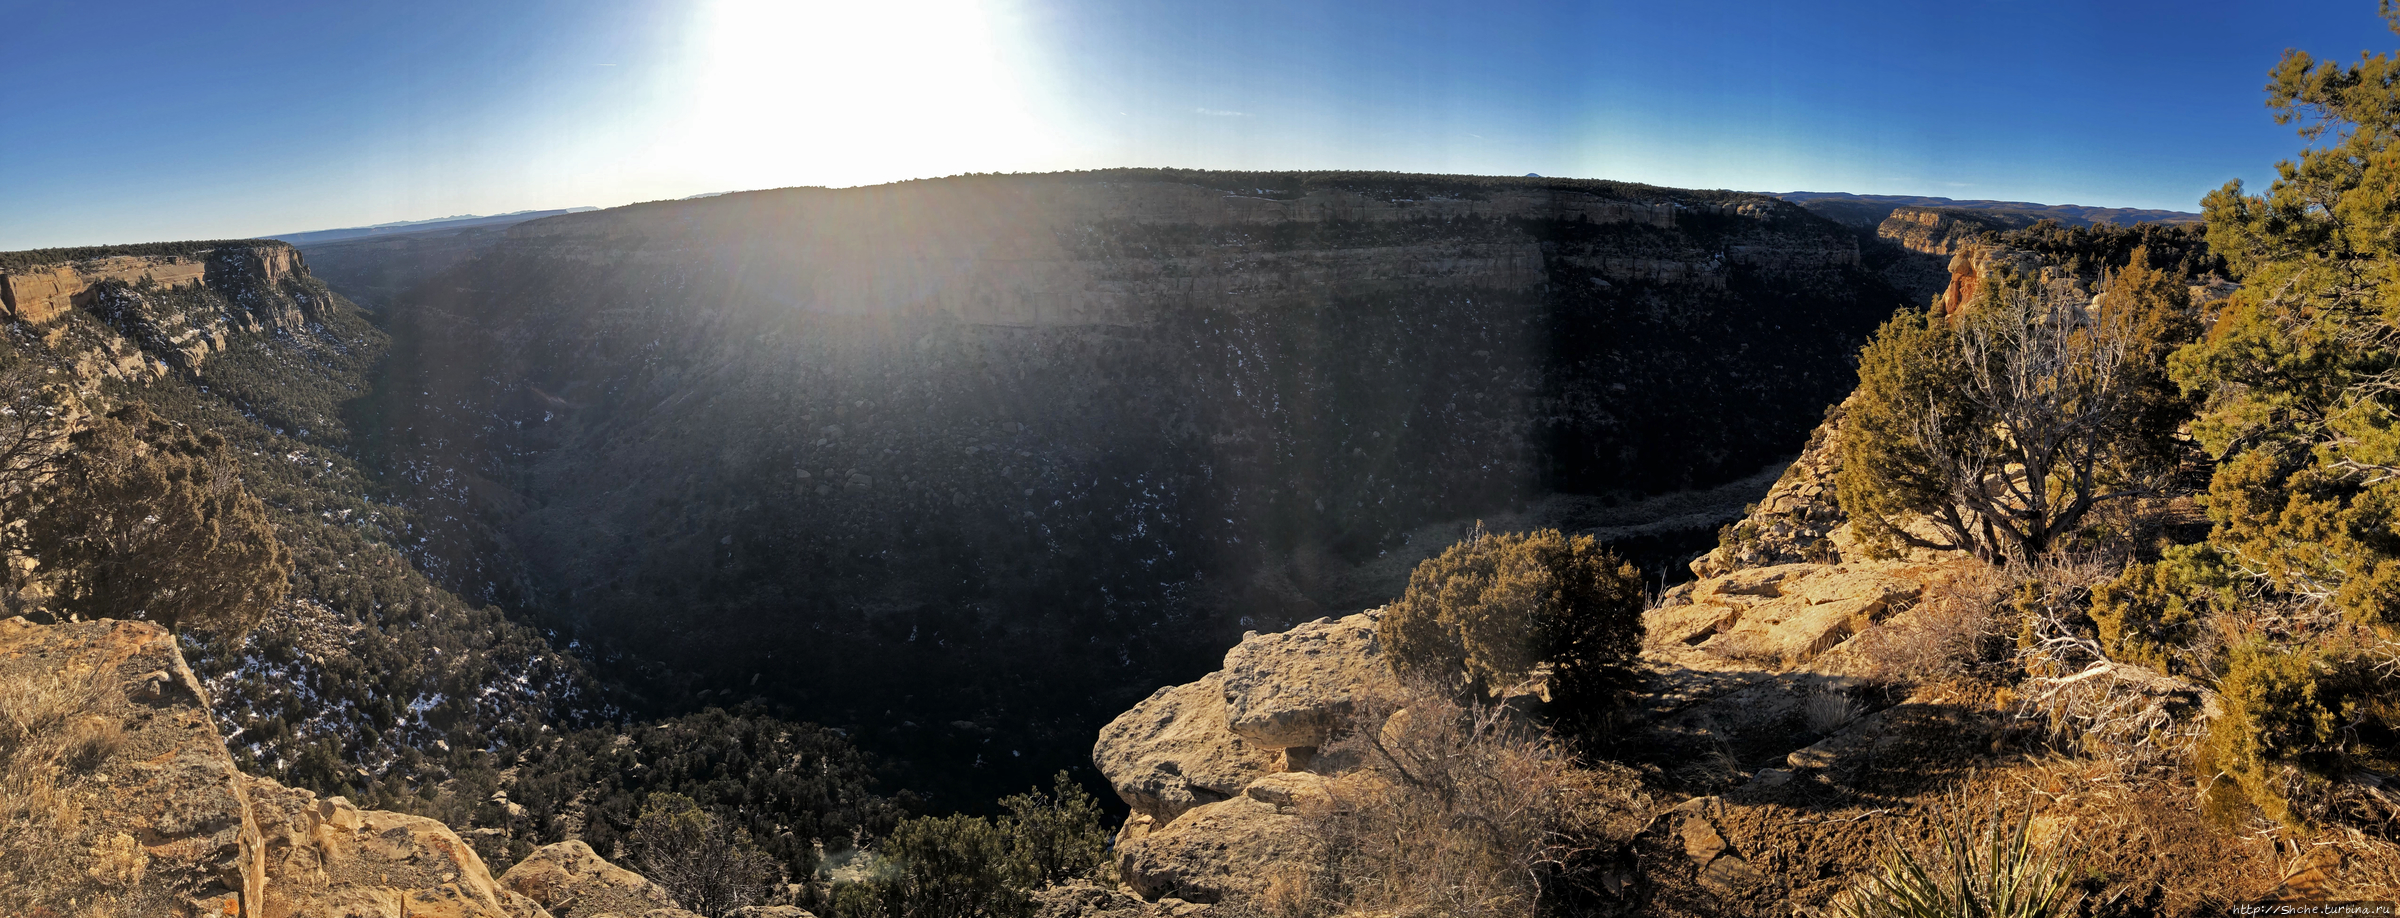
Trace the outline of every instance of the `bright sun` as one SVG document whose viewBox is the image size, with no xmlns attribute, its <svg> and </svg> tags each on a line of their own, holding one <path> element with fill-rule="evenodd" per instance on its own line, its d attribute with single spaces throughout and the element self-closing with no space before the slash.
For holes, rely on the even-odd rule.
<svg viewBox="0 0 2400 918">
<path fill-rule="evenodd" d="M 779 2 L 775 0 L 716 0 L 700 24 L 695 88 L 676 137 L 660 138 L 671 158 L 727 189 L 800 184 L 849 185 L 994 168 L 1037 168 L 1056 144 L 1037 124 L 1028 101 L 1030 62 L 1013 34 L 1018 19 L 1008 8 L 962 0 L 909 3 Z"/>
</svg>

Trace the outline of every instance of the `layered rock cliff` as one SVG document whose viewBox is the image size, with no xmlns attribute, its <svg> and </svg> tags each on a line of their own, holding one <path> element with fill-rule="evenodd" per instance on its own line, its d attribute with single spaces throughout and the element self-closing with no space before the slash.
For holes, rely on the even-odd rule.
<svg viewBox="0 0 2400 918">
<path fill-rule="evenodd" d="M 1987 234 L 2028 226 L 2035 222 L 2031 217 L 2003 213 L 1915 207 L 1898 207 L 1876 228 L 1877 235 L 1910 251 L 1929 255 L 1948 256 Z"/>
<path fill-rule="evenodd" d="M 145 292 L 171 292 L 184 287 L 205 286 L 245 307 L 246 315 L 235 318 L 255 330 L 262 325 L 302 320 L 325 303 L 281 289 L 289 279 L 306 273 L 298 251 L 286 243 L 254 241 L 195 243 L 85 250 L 58 250 L 12 253 L 0 267 L 0 303 L 9 319 L 37 326 L 52 324 L 71 309 L 109 310 L 106 300 L 112 289 L 128 287 Z M 110 254 L 122 250 L 160 249 L 160 254 Z"/>
<path fill-rule="evenodd" d="M 200 918 L 600 918 L 604 915 L 695 918 L 648 880 L 604 861 L 579 841 L 549 846 L 498 878 L 454 831 L 430 818 L 362 809 L 340 796 L 327 798 L 238 771 L 217 730 L 209 696 L 166 630 L 150 623 L 113 621 L 43 625 L 0 618 L 0 772 L 0 902 L 25 915 L 113 913 Z"/>
<path fill-rule="evenodd" d="M 267 505 L 275 532 L 295 558 L 291 602 L 264 612 L 265 625 L 241 638 L 194 633 L 192 668 L 213 697 L 237 763 L 325 794 L 404 795 L 449 777 L 477 751 L 494 748 L 504 731 L 547 721 L 566 728 L 597 704 L 564 701 L 591 690 L 578 665 L 493 609 L 468 606 L 419 575 L 406 552 L 423 538 L 407 509 L 380 499 L 368 473 L 352 460 L 344 403 L 362 393 L 387 340 L 313 276 L 292 246 L 270 241 L 232 241 L 0 253 L 1 284 L 22 294 L 0 332 L 0 362 L 33 369 L 63 417 L 134 408 L 226 441 L 227 473 Z M 9 613 L 44 614 L 41 588 L 7 596 Z M 32 296 L 36 288 L 62 290 L 65 304 Z"/>
<path fill-rule="evenodd" d="M 662 694 L 721 688 L 794 702 L 907 757 L 984 764 L 1000 792 L 1044 775 L 1089 721 L 1207 664 L 1181 650 L 1379 600 L 1347 575 L 1426 525 L 1505 511 L 1556 493 L 1609 501 L 1741 479 L 1785 457 L 1848 383 L 1845 358 L 1900 299 L 1861 266 L 1851 234 L 1772 198 L 1590 182 L 1371 175 L 1131 172 L 961 178 L 846 190 L 794 189 L 625 208 L 521 223 L 487 253 L 426 281 L 383 313 L 399 345 L 379 401 L 374 457 L 439 527 L 429 547 L 447 580 L 469 595 L 554 616 L 579 639 L 628 653 Z M 931 677 L 975 687 L 938 699 L 905 685 Z"/>
</svg>

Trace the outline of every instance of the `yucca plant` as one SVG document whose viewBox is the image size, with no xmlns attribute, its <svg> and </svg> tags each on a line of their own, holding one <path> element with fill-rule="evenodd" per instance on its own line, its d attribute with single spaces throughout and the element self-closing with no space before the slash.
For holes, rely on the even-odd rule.
<svg viewBox="0 0 2400 918">
<path fill-rule="evenodd" d="M 1848 918 L 2047 918 L 2058 913 L 2068 876 L 2053 852 L 2036 853 L 2030 837 L 2031 809 L 2004 835 L 1997 814 L 1977 830 L 1965 805 L 1953 803 L 1935 827 L 1937 848 L 1930 860 L 1892 839 L 1881 869 L 1867 888 L 1860 890 L 1845 912 Z"/>
</svg>

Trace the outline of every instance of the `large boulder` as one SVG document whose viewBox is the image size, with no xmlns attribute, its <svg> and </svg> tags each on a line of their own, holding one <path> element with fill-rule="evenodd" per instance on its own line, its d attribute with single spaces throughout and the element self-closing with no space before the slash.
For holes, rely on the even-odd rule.
<svg viewBox="0 0 2400 918">
<path fill-rule="evenodd" d="M 1234 797 L 1254 779 L 1275 769 L 1277 759 L 1273 753 L 1245 740 L 1228 729 L 1223 675 L 1215 672 L 1193 683 L 1159 689 L 1138 705 L 1111 721 L 1102 731 L 1092 753 L 1095 765 L 1136 813 L 1164 823 L 1197 806 Z"/>
<path fill-rule="evenodd" d="M 1260 894 L 1278 865 L 1298 864 L 1310 853 L 1311 841 L 1302 818 L 1278 807 L 1275 803 L 1245 795 L 1199 807 L 1134 839 L 1121 837 L 1117 847 L 1119 873 L 1129 888 L 1148 900 L 1171 896 L 1193 902 L 1213 903 Z"/>
<path fill-rule="evenodd" d="M 1226 655 L 1223 676 L 1225 716 L 1231 732 L 1254 745 L 1273 749 L 1319 747 L 1346 724 L 1362 698 L 1376 687 L 1390 683 L 1393 677 L 1377 636 L 1378 609 L 1337 619 L 1319 619 L 1276 634 L 1249 633 Z"/>
<path fill-rule="evenodd" d="M 321 798 L 306 790 L 287 788 L 266 778 L 249 778 L 247 790 L 264 843 L 263 860 L 267 880 L 262 905 L 251 918 L 553 918 L 540 905 L 497 884 L 472 848 L 442 823 L 419 816 L 360 809 L 341 797 Z"/>
<path fill-rule="evenodd" d="M 639 874 L 607 862 L 583 841 L 573 840 L 541 847 L 501 876 L 499 884 L 548 910 L 554 918 L 595 918 L 602 915 L 642 916 L 655 909 L 675 909 L 680 907 L 663 888 Z"/>
<path fill-rule="evenodd" d="M 1832 564 L 1789 564 L 1742 569 L 1679 589 L 1672 605 L 1664 604 L 1644 614 L 1649 648 L 1673 652 L 1689 646 L 1717 659 L 1775 666 L 1794 666 L 1813 660 L 1914 602 L 1928 585 L 1950 575 L 1947 565 L 1939 562 L 1897 561 Z"/>
<path fill-rule="evenodd" d="M 214 724 L 205 694 L 166 630 L 149 622 L 113 621 L 48 625 L 0 619 L 0 703 L 23 746 L 1 762 L 20 779 L 0 815 L 0 900 L 66 909 L 70 901 L 97 910 L 116 903 L 132 913 L 230 917 L 255 910 L 266 881 L 257 855 L 260 842 L 237 771 Z M 57 755 L 50 768 L 20 757 Z"/>
<path fill-rule="evenodd" d="M 1734 627 L 1701 645 L 1702 649 L 1722 656 L 1793 664 L 1811 660 L 1915 600 L 1940 571 L 1936 566 L 1904 562 L 1836 564 L 1780 583 L 1775 597 L 1744 610 Z"/>
</svg>

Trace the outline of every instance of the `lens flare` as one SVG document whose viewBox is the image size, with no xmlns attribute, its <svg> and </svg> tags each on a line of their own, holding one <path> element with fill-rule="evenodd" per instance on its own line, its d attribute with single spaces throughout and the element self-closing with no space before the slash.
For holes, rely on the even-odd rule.
<svg viewBox="0 0 2400 918">
<path fill-rule="evenodd" d="M 696 35 L 697 73 L 686 110 L 656 152 L 694 175 L 729 189 L 798 184 L 853 185 L 969 171 L 1038 167 L 1057 147 L 1039 123 L 1029 101 L 1031 60 L 1018 36 L 1022 19 L 1010 6 L 956 0 L 884 4 L 721 0 L 705 10 Z"/>
</svg>

